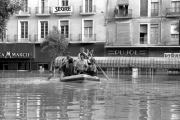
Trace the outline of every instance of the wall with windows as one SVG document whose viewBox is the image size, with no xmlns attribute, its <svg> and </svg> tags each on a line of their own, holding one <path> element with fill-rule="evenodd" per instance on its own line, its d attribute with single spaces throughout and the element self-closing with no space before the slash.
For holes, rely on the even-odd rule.
<svg viewBox="0 0 180 120">
<path fill-rule="evenodd" d="M 180 5 L 180 0 L 117 0 L 113 1 L 109 0 L 109 4 L 108 12 L 107 14 L 109 18 L 114 19 L 109 22 L 108 27 L 109 36 L 108 37 L 108 45 L 130 46 L 143 45 L 149 45 L 154 46 L 161 45 L 159 46 L 166 45 L 177 45 L 179 44 L 178 40 L 179 36 L 179 33 L 172 30 L 175 26 L 175 24 L 174 23 L 178 21 L 178 17 L 180 17 L 179 8 L 178 6 Z M 132 9 L 132 15 L 131 17 L 127 17 L 130 11 L 126 12 L 123 12 L 122 6 L 125 6 L 126 8 L 124 11 L 127 11 L 127 9 Z M 127 45 L 127 41 L 129 42 L 131 43 Z M 114 15 L 118 13 L 117 17 Z M 121 30 L 122 28 L 124 31 L 123 33 Z M 122 41 L 126 41 L 126 42 L 122 42 Z M 124 16 L 121 15 L 123 14 Z"/>
<path fill-rule="evenodd" d="M 70 40 L 74 42 L 78 42 L 82 40 L 82 41 L 86 42 L 86 40 L 101 41 L 101 42 L 106 40 L 106 28 L 104 25 L 105 22 L 103 14 L 100 12 L 106 10 L 106 2 L 103 0 L 52 0 L 27 0 L 27 7 L 25 10 L 18 13 L 11 17 L 10 21 L 8 22 L 7 29 L 8 41 L 11 42 L 16 42 L 14 41 L 23 42 L 27 42 L 36 41 L 41 42 L 43 37 L 48 34 L 48 31 L 52 29 L 52 26 L 56 26 L 60 29 L 62 34 L 66 34 L 64 35 Z M 58 13 L 58 14 L 53 12 L 54 8 L 54 7 L 65 6 L 67 6 L 65 5 L 71 6 L 72 12 L 67 14 L 62 13 Z M 91 24 L 86 25 L 86 21 L 91 21 Z"/>
</svg>

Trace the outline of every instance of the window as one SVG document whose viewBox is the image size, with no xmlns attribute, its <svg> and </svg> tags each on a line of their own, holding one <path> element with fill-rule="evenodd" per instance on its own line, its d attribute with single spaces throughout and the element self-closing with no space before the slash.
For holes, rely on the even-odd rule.
<svg viewBox="0 0 180 120">
<path fill-rule="evenodd" d="M 178 41 L 179 39 L 179 31 L 178 33 L 175 29 L 177 25 L 177 22 L 173 22 L 171 25 L 171 41 Z"/>
<path fill-rule="evenodd" d="M 22 21 L 20 22 L 21 28 L 21 36 L 20 34 L 21 38 L 28 38 L 28 22 L 26 21 Z"/>
<path fill-rule="evenodd" d="M 69 38 L 69 21 L 60 21 L 60 26 L 61 34 L 65 35 L 66 38 Z"/>
<path fill-rule="evenodd" d="M 147 27 L 148 29 L 147 24 L 141 24 L 140 27 L 140 44 L 147 44 L 147 35 L 148 37 L 147 29 Z"/>
<path fill-rule="evenodd" d="M 24 4 L 23 12 L 28 12 L 28 0 L 23 0 Z"/>
<path fill-rule="evenodd" d="M 159 39 L 158 35 L 159 36 L 158 32 L 159 34 L 158 25 L 159 24 L 151 24 L 151 43 L 153 44 L 157 44 L 158 42 L 158 37 Z"/>
<path fill-rule="evenodd" d="M 93 1 L 91 0 L 85 0 L 85 12 L 92 12 L 93 7 L 92 3 L 93 5 Z"/>
<path fill-rule="evenodd" d="M 140 5 L 141 3 L 140 8 L 140 16 L 148 16 L 148 0 L 141 0 L 141 1 Z"/>
<path fill-rule="evenodd" d="M 88 38 L 88 37 L 92 37 L 93 31 L 93 21 L 91 20 L 85 20 L 84 23 L 84 36 Z"/>
<path fill-rule="evenodd" d="M 172 1 L 172 5 L 171 3 L 172 8 L 172 12 L 180 12 L 180 1 Z"/>
<path fill-rule="evenodd" d="M 48 21 L 41 21 L 40 24 L 41 31 L 40 32 L 41 36 L 40 34 L 41 38 L 45 38 L 46 35 L 48 35 Z"/>
<path fill-rule="evenodd" d="M 68 6 L 69 4 L 68 5 L 68 0 L 62 0 L 62 6 Z"/>
<path fill-rule="evenodd" d="M 159 3 L 157 2 L 151 2 L 151 16 L 158 16 L 159 10 Z"/>
</svg>

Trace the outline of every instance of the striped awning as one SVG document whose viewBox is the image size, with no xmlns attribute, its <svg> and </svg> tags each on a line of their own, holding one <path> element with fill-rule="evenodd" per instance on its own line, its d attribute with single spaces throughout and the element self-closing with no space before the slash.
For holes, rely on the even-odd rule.
<svg viewBox="0 0 180 120">
<path fill-rule="evenodd" d="M 97 64 L 101 67 L 129 67 L 146 68 L 160 68 L 171 69 L 175 69 L 180 68 L 180 59 L 176 58 L 172 58 L 156 57 L 95 57 L 96 61 Z M 60 66 L 62 63 L 62 59 L 66 57 L 64 57 L 60 56 L 55 59 L 55 64 L 56 66 Z M 76 60 L 77 60 L 77 57 L 72 57 Z"/>
</svg>

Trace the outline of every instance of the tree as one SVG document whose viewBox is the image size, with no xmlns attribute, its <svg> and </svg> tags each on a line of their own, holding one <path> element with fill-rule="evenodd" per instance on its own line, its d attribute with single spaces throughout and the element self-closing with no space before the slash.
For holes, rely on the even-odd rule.
<svg viewBox="0 0 180 120">
<path fill-rule="evenodd" d="M 53 63 L 56 57 L 60 56 L 64 54 L 68 47 L 69 42 L 65 37 L 58 29 L 57 27 L 53 26 L 53 30 L 48 33 L 50 34 L 46 36 L 45 39 L 41 44 L 42 47 L 41 52 L 47 52 L 49 55 L 51 59 L 50 71 L 52 71 L 52 67 L 55 67 L 52 65 L 54 65 Z"/>
<path fill-rule="evenodd" d="M 22 0 L 0 0 L 0 34 L 3 35 L 3 33 L 6 27 L 6 25 L 11 16 L 17 11 L 22 10 L 24 7 L 24 1 Z"/>
</svg>

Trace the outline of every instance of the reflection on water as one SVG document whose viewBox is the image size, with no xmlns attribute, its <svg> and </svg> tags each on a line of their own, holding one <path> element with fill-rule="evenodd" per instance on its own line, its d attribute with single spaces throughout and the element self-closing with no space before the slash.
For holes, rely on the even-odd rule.
<svg viewBox="0 0 180 120">
<path fill-rule="evenodd" d="M 2 78 L 0 80 L 0 120 L 180 120 L 180 81 L 178 76 L 169 78 L 160 76 L 153 79 L 143 78 L 133 79 L 129 76 L 122 76 L 122 79 L 113 79 L 109 82 L 104 82 L 102 78 L 102 83 L 70 83 L 52 82 L 36 84 L 16 83 L 9 83 L 1 82 Z"/>
</svg>

